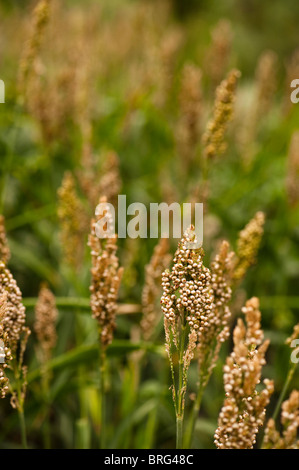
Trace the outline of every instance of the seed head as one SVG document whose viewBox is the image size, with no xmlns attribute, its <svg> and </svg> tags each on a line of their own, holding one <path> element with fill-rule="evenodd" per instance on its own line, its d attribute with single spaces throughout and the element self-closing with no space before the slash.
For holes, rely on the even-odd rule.
<svg viewBox="0 0 299 470">
<path fill-rule="evenodd" d="M 253 219 L 252 218 L 241 232 L 240 232 L 238 241 L 237 242 L 237 258 L 235 262 L 233 278 L 237 281 L 242 279 L 246 273 L 249 267 L 255 263 L 257 254 L 261 241 L 264 231 L 263 227 L 265 220 L 265 216 L 263 212 L 257 212 Z"/>
<path fill-rule="evenodd" d="M 91 308 L 93 316 L 98 322 L 99 333 L 102 346 L 105 348 L 112 342 L 114 330 L 116 326 L 115 319 L 115 314 L 117 306 L 117 300 L 118 292 L 123 272 L 123 269 L 119 267 L 118 259 L 116 255 L 117 245 L 117 239 L 116 235 L 110 238 L 99 239 L 96 234 L 96 224 L 100 217 L 96 220 L 92 220 L 88 244 L 91 250 L 92 262 L 91 275 L 92 273 L 92 282 L 90 287 L 91 295 Z M 101 198 L 100 202 L 104 203 L 108 200 L 105 198 Z M 109 207 L 107 204 L 106 214 L 109 215 Z"/>
<path fill-rule="evenodd" d="M 83 252 L 82 246 L 83 246 L 82 240 L 85 229 L 85 212 L 82 204 L 77 195 L 75 180 L 71 172 L 67 171 L 64 175 L 61 186 L 58 190 L 58 215 L 61 227 L 60 239 L 66 263 L 74 269 L 77 269 L 80 265 L 82 260 Z"/>
<path fill-rule="evenodd" d="M 149 264 L 145 267 L 145 283 L 142 294 L 142 307 L 143 317 L 141 323 L 141 327 L 144 339 L 149 340 L 159 319 L 159 310 L 157 310 L 156 301 L 161 288 L 161 282 L 162 272 L 166 269 L 170 262 L 169 245 L 167 238 L 162 238 L 155 247 L 154 252 Z"/>
<path fill-rule="evenodd" d="M 240 76 L 240 72 L 237 70 L 232 70 L 228 75 L 226 79 L 221 82 L 216 91 L 216 97 L 214 106 L 213 117 L 208 123 L 206 130 L 203 136 L 203 143 L 204 149 L 203 154 L 205 158 L 210 159 L 214 158 L 223 154 L 226 149 L 225 134 L 229 123 L 232 119 L 233 115 L 234 106 L 237 81 Z"/>
<path fill-rule="evenodd" d="M 4 216 L 0 215 L 0 259 L 5 265 L 8 263 L 10 256 L 10 252 L 6 236 L 5 225 L 5 221 Z"/>
<path fill-rule="evenodd" d="M 256 386 L 260 383 L 262 368 L 265 363 L 265 355 L 269 342 L 263 340 L 263 334 L 260 323 L 261 315 L 259 309 L 259 302 L 257 298 L 249 299 L 242 311 L 245 315 L 246 326 L 240 318 L 233 334 L 234 348 L 232 353 L 227 359 L 224 369 L 224 385 L 226 397 L 218 419 L 218 427 L 215 433 L 215 443 L 218 448 L 247 449 L 252 448 L 255 443 L 258 430 L 263 424 L 265 416 L 265 409 L 273 392 L 273 382 L 267 379 L 263 382 L 265 386 L 261 391 L 257 391 Z"/>
<path fill-rule="evenodd" d="M 51 353 L 57 342 L 56 323 L 58 312 L 56 308 L 55 296 L 45 284 L 40 289 L 37 303 L 35 309 L 35 318 L 34 329 L 38 339 L 43 355 L 42 360 L 45 362 L 51 358 Z"/>
<path fill-rule="evenodd" d="M 270 419 L 267 424 L 265 431 L 264 446 L 267 449 L 299 449 L 299 441 L 297 438 L 299 426 L 299 391 L 293 390 L 289 398 L 282 405 L 281 420 L 282 430 L 282 435 L 277 431 L 274 420 Z"/>
</svg>

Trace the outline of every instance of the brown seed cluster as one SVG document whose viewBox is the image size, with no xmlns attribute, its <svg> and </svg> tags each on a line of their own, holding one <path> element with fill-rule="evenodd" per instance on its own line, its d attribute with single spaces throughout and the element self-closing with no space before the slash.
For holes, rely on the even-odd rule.
<svg viewBox="0 0 299 470">
<path fill-rule="evenodd" d="M 233 277 L 236 282 L 242 279 L 246 273 L 249 267 L 255 263 L 257 254 L 261 241 L 264 231 L 265 216 L 263 212 L 257 212 L 253 219 L 251 219 L 245 227 L 240 233 L 237 243 L 237 258 L 235 262 Z"/>
<path fill-rule="evenodd" d="M 265 431 L 264 445 L 263 447 L 267 449 L 299 449 L 298 431 L 299 427 L 299 391 L 293 390 L 288 400 L 284 401 L 282 405 L 281 420 L 282 430 L 282 435 L 277 431 L 274 420 L 270 419 L 267 424 Z"/>
<path fill-rule="evenodd" d="M 9 363 L 12 359 L 10 348 L 8 346 L 8 334 L 4 330 L 3 319 L 6 315 L 7 301 L 7 294 L 3 294 L 0 299 L 0 398 L 5 398 L 6 395 L 9 389 L 9 381 L 5 373 L 5 368 L 9 367 Z"/>
<path fill-rule="evenodd" d="M 233 115 L 237 81 L 240 76 L 240 72 L 237 70 L 232 70 L 228 75 L 226 79 L 221 82 L 216 91 L 216 97 L 214 106 L 213 117 L 208 123 L 206 130 L 203 136 L 203 145 L 204 147 L 203 154 L 205 158 L 210 159 L 214 158 L 223 154 L 226 149 L 225 134 L 229 123 L 232 119 Z"/>
<path fill-rule="evenodd" d="M 110 216 L 108 204 L 104 213 L 99 215 L 97 220 L 92 220 L 88 244 L 91 250 L 92 262 L 91 275 L 92 273 L 92 282 L 90 287 L 91 295 L 91 306 L 93 317 L 98 321 L 99 333 L 101 343 L 104 349 L 112 342 L 114 330 L 116 326 L 115 319 L 115 314 L 117 306 L 117 300 L 118 292 L 123 272 L 123 268 L 119 267 L 118 259 L 116 255 L 117 245 L 117 239 L 116 235 L 110 238 L 99 239 L 96 233 L 96 223 L 103 216 Z M 105 203 L 108 199 L 102 198 L 99 202 Z"/>
<path fill-rule="evenodd" d="M 234 253 L 229 250 L 229 245 L 227 241 L 223 241 L 221 245 L 218 253 L 211 264 L 211 285 L 214 301 L 214 307 L 213 314 L 202 330 L 198 332 L 198 362 L 201 386 L 205 386 L 210 376 L 212 371 L 215 366 L 222 343 L 226 341 L 229 335 L 229 321 L 231 313 L 228 305 L 230 301 L 232 292 L 231 288 L 232 276 L 232 261 Z"/>
<path fill-rule="evenodd" d="M 288 164 L 287 173 L 286 186 L 289 204 L 294 207 L 298 204 L 299 200 L 299 131 L 295 131 L 292 136 L 288 156 Z"/>
<path fill-rule="evenodd" d="M 8 246 L 7 237 L 6 239 L 5 223 L 4 216 L 0 215 L 0 259 L 5 265 L 8 263 L 10 256 L 10 251 Z"/>
<path fill-rule="evenodd" d="M 258 125 L 258 120 L 267 114 L 271 108 L 273 100 L 276 91 L 277 85 L 276 81 L 277 69 L 277 65 L 278 59 L 276 53 L 270 50 L 268 50 L 263 53 L 259 59 L 256 71 L 256 86 L 257 92 L 255 108 L 255 113 L 256 125 Z"/>
<path fill-rule="evenodd" d="M 166 321 L 175 333 L 180 324 L 184 325 L 188 323 L 191 329 L 202 331 L 207 324 L 209 319 L 213 312 L 213 296 L 211 286 L 211 274 L 209 269 L 203 265 L 203 259 L 204 253 L 202 248 L 196 249 L 189 249 L 188 244 L 193 242 L 195 235 L 192 227 L 191 229 L 186 231 L 179 245 L 174 257 L 171 271 L 167 270 L 163 273 L 162 280 L 163 294 L 161 299 L 162 309 Z"/>
<path fill-rule="evenodd" d="M 292 341 L 298 339 L 299 339 L 299 323 L 295 325 L 293 331 L 292 335 L 288 338 L 287 337 L 286 344 L 291 345 Z"/>
<path fill-rule="evenodd" d="M 47 286 L 43 285 L 39 292 L 38 300 L 35 307 L 35 319 L 34 328 L 42 353 L 42 360 L 45 362 L 51 358 L 52 351 L 55 346 L 57 341 L 56 324 L 58 313 L 56 306 L 55 296 Z"/>
<path fill-rule="evenodd" d="M 8 345 L 14 355 L 16 350 L 22 333 L 24 329 L 25 321 L 25 308 L 22 303 L 22 297 L 21 292 L 9 270 L 5 267 L 4 263 L 0 262 L 0 295 L 6 295 L 6 301 L 5 312 L 2 319 L 2 324 L 4 332 L 7 334 L 8 341 Z"/>
<path fill-rule="evenodd" d="M 26 93 L 26 89 L 29 76 L 32 72 L 34 63 L 40 48 L 46 24 L 48 23 L 50 10 L 50 6 L 51 0 L 39 0 L 32 14 L 32 25 L 30 35 L 25 45 L 22 57 L 19 68 L 19 89 L 22 93 Z"/>
<path fill-rule="evenodd" d="M 162 274 L 169 264 L 172 256 L 169 253 L 169 244 L 167 238 L 161 238 L 155 248 L 151 259 L 149 263 L 145 268 L 145 282 L 142 294 L 142 307 L 143 317 L 141 323 L 141 327 L 144 339 L 149 340 L 153 333 L 159 318 L 159 309 L 157 309 L 156 301 L 161 288 L 161 280 Z"/>
<path fill-rule="evenodd" d="M 256 388 L 261 380 L 262 367 L 265 363 L 265 355 L 269 342 L 263 340 L 263 332 L 261 328 L 261 314 L 259 310 L 259 302 L 257 298 L 249 299 L 243 309 L 246 321 L 246 326 L 240 318 L 233 334 L 234 346 L 233 352 L 227 359 L 224 369 L 224 384 L 226 397 L 218 419 L 218 427 L 215 433 L 215 445 L 221 449 L 251 449 L 255 443 L 258 430 L 263 424 L 265 416 L 265 409 L 273 392 L 273 382 L 267 379 L 263 381 L 265 387 L 259 392 Z"/>
<path fill-rule="evenodd" d="M 196 147 L 199 141 L 200 133 L 200 121 L 202 109 L 202 101 L 201 80 L 202 74 L 200 69 L 196 66 L 192 64 L 186 64 L 183 69 L 182 74 L 180 96 L 180 116 L 177 128 L 177 136 L 176 136 L 178 152 L 185 169 L 194 157 Z"/>
<path fill-rule="evenodd" d="M 184 234 L 173 259 L 173 267 L 163 273 L 162 280 L 163 294 L 161 298 L 162 311 L 164 315 L 164 325 L 166 341 L 166 351 L 169 358 L 173 378 L 174 380 L 174 365 L 173 354 L 176 349 L 183 364 L 182 377 L 182 382 L 178 391 L 172 386 L 174 403 L 177 408 L 176 396 L 181 404 L 179 409 L 180 413 L 184 407 L 184 400 L 187 384 L 187 374 L 190 363 L 193 358 L 197 343 L 197 335 L 207 328 L 213 315 L 214 305 L 210 270 L 203 263 L 203 248 L 193 249 L 189 247 L 196 241 L 196 237 L 193 225 Z"/>
<path fill-rule="evenodd" d="M 77 269 L 81 264 L 83 253 L 82 245 L 82 240 L 86 223 L 86 218 L 84 208 L 80 200 L 77 195 L 75 180 L 71 172 L 67 171 L 64 175 L 61 186 L 58 190 L 58 215 L 60 223 L 60 239 L 66 263 L 74 269 Z"/>
<path fill-rule="evenodd" d="M 121 180 L 119 166 L 119 156 L 113 151 L 104 152 L 100 157 L 97 157 L 91 153 L 91 148 L 88 146 L 83 149 L 82 162 L 82 168 L 78 174 L 78 178 L 83 192 L 86 195 L 91 207 L 95 207 L 98 202 L 99 194 L 105 194 L 108 201 L 113 204 L 117 204 L 117 197 L 121 188 Z M 98 158 L 102 159 L 102 163 L 100 166 L 96 163 Z"/>
<path fill-rule="evenodd" d="M 207 58 L 206 63 L 207 74 L 210 78 L 214 86 L 217 86 L 224 76 L 226 72 L 230 57 L 233 36 L 230 22 L 225 19 L 221 19 L 216 25 L 211 34 L 212 38 L 212 42 L 207 54 Z"/>
</svg>

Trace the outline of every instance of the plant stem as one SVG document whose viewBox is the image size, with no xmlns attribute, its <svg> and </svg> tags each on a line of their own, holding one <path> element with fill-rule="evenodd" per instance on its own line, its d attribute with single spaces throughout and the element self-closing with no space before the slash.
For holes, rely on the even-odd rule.
<svg viewBox="0 0 299 470">
<path fill-rule="evenodd" d="M 176 449 L 182 449 L 183 447 L 183 416 L 178 416 L 177 414 L 176 419 Z"/>
<path fill-rule="evenodd" d="M 99 393 L 101 406 L 100 427 L 100 448 L 105 450 L 106 440 L 105 430 L 106 422 L 106 399 L 105 388 L 106 366 L 106 353 L 103 349 L 100 344 L 99 350 L 100 360 L 100 365 L 99 369 L 100 373 L 99 378 Z"/>
<path fill-rule="evenodd" d="M 23 448 L 26 449 L 28 448 L 27 444 L 26 429 L 24 413 L 23 408 L 19 408 L 18 406 L 18 413 L 20 426 L 21 436 L 21 440 Z"/>
<path fill-rule="evenodd" d="M 184 410 L 184 406 L 185 388 L 186 384 L 184 382 L 184 350 L 185 344 L 186 326 L 181 326 L 181 332 L 179 346 L 179 377 L 177 398 L 176 421 L 176 449 L 183 449 L 183 430 Z"/>
<path fill-rule="evenodd" d="M 194 402 L 189 421 L 185 438 L 184 444 L 184 448 L 189 449 L 191 448 L 193 435 L 194 434 L 195 424 L 200 410 L 201 404 L 204 388 L 202 385 L 202 380 L 199 385 L 197 396 L 195 401 Z"/>
<path fill-rule="evenodd" d="M 281 406 L 286 394 L 290 383 L 293 377 L 294 373 L 296 369 L 297 364 L 296 363 L 292 363 L 288 372 L 288 374 L 282 390 L 278 401 L 275 408 L 272 418 L 274 421 L 276 420 L 280 410 Z"/>
</svg>

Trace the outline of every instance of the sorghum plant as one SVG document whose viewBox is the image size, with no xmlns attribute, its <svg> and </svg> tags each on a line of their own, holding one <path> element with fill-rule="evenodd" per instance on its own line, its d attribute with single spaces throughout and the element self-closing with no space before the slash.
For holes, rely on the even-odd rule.
<svg viewBox="0 0 299 470">
<path fill-rule="evenodd" d="M 218 427 L 215 433 L 215 443 L 218 448 L 249 449 L 255 444 L 258 431 L 263 424 L 265 416 L 265 411 L 274 388 L 273 382 L 267 379 L 263 381 L 265 387 L 259 392 L 256 387 L 261 381 L 262 368 L 265 363 L 265 354 L 268 347 L 269 341 L 263 341 L 263 332 L 261 328 L 261 314 L 259 310 L 259 301 L 256 297 L 248 300 L 243 310 L 245 316 L 246 324 L 239 318 L 233 334 L 234 346 L 233 352 L 227 359 L 224 369 L 224 384 L 226 397 L 218 419 Z"/>
<path fill-rule="evenodd" d="M 171 257 L 169 253 L 169 244 L 167 238 L 162 238 L 155 247 L 154 252 L 149 263 L 145 268 L 145 282 L 142 293 L 142 307 L 143 317 L 141 323 L 141 327 L 144 339 L 149 340 L 153 333 L 159 319 L 159 314 L 157 309 L 156 302 L 161 286 L 161 279 L 163 271 L 166 269 L 170 262 Z"/>
<path fill-rule="evenodd" d="M 25 308 L 22 303 L 22 295 L 12 275 L 2 262 L 0 262 L 0 294 L 3 303 L 1 315 L 1 328 L 3 341 L 8 353 L 9 362 L 6 363 L 8 368 L 11 369 L 15 380 L 15 388 L 10 383 L 11 403 L 12 407 L 17 409 L 19 416 L 23 447 L 27 447 L 26 432 L 24 414 L 24 405 L 27 383 L 26 379 L 27 375 L 27 368 L 24 364 L 24 355 L 30 330 L 25 324 Z M 2 367 L 2 374 L 5 372 Z"/>
<path fill-rule="evenodd" d="M 238 70 L 232 70 L 228 75 L 226 79 L 221 82 L 216 91 L 216 96 L 212 118 L 208 123 L 207 127 L 202 139 L 204 148 L 203 155 L 205 159 L 212 159 L 223 154 L 226 149 L 226 144 L 224 138 L 227 127 L 233 116 L 235 97 L 237 81 L 241 74 Z"/>
<path fill-rule="evenodd" d="M 35 309 L 35 317 L 34 328 L 38 341 L 38 351 L 37 351 L 42 367 L 42 386 L 45 404 L 46 407 L 44 421 L 44 439 L 46 448 L 51 448 L 50 427 L 48 420 L 48 408 L 50 407 L 49 386 L 50 379 L 51 377 L 48 368 L 48 362 L 51 358 L 53 349 L 55 346 L 57 341 L 56 324 L 58 313 L 56 306 L 55 297 L 49 288 L 44 283 L 41 287 Z"/>
<path fill-rule="evenodd" d="M 5 221 L 4 216 L 0 215 L 0 260 L 6 265 L 9 260 L 10 256 L 10 251 L 8 246 L 5 228 Z"/>
<path fill-rule="evenodd" d="M 18 79 L 19 91 L 24 99 L 28 98 L 26 95 L 29 77 L 33 73 L 34 67 L 34 63 L 38 54 L 41 44 L 45 27 L 47 25 L 49 18 L 50 6 L 51 0 L 39 0 L 32 14 L 32 22 L 30 35 L 25 45 L 22 58 L 21 59 L 19 67 L 19 75 Z"/>
<path fill-rule="evenodd" d="M 263 447 L 267 449 L 299 449 L 299 441 L 297 437 L 299 425 L 299 391 L 293 390 L 289 398 L 283 402 L 281 414 L 282 436 L 276 428 L 274 419 L 271 418 L 266 425 L 264 441 Z"/>
<path fill-rule="evenodd" d="M 182 448 L 185 397 L 187 385 L 187 373 L 197 345 L 198 333 L 204 330 L 213 316 L 214 304 L 213 292 L 211 282 L 211 271 L 203 265 L 203 259 L 204 253 L 202 248 L 196 249 L 189 249 L 188 244 L 194 242 L 195 238 L 194 228 L 192 226 L 185 233 L 176 251 L 171 270 L 167 270 L 163 273 L 162 280 L 163 294 L 161 300 L 162 309 L 164 316 L 164 324 L 166 339 L 166 349 L 170 363 L 172 378 L 172 393 L 175 407 L 177 432 L 176 441 L 177 448 Z M 178 374 L 175 373 L 175 363 L 178 359 Z"/>
<path fill-rule="evenodd" d="M 67 171 L 64 175 L 61 186 L 58 190 L 58 215 L 60 223 L 60 239 L 64 257 L 66 264 L 75 271 L 76 271 L 82 262 L 83 252 L 83 238 L 86 218 L 83 205 L 77 194 L 75 180 L 71 172 Z"/>
<path fill-rule="evenodd" d="M 223 241 L 217 254 L 210 267 L 211 277 L 211 286 L 213 298 L 213 311 L 208 321 L 203 323 L 202 327 L 198 330 L 197 345 L 198 369 L 199 378 L 197 394 L 190 417 L 185 442 L 185 447 L 190 448 L 196 419 L 198 415 L 204 390 L 208 383 L 217 361 L 221 346 L 227 339 L 229 335 L 229 322 L 231 315 L 229 307 L 232 291 L 231 287 L 232 279 L 232 262 L 234 253 L 229 250 L 229 245 L 227 241 Z"/>
<path fill-rule="evenodd" d="M 100 397 L 102 406 L 101 427 L 101 446 L 104 447 L 105 443 L 104 426 L 105 404 L 105 385 L 106 363 L 106 350 L 113 339 L 113 335 L 116 325 L 115 318 L 117 306 L 117 300 L 118 292 L 123 272 L 123 268 L 119 267 L 118 259 L 116 255 L 117 245 L 117 239 L 116 235 L 110 238 L 106 238 L 100 239 L 96 233 L 96 223 L 104 216 L 111 217 L 108 204 L 106 209 L 100 214 L 96 220 L 92 220 L 91 225 L 91 232 L 89 236 L 88 244 L 91 250 L 92 264 L 91 272 L 92 280 L 90 288 L 91 294 L 91 301 L 90 301 L 93 318 L 97 320 L 99 339 L 100 369 Z M 99 200 L 103 204 L 108 201 L 105 197 Z"/>
<path fill-rule="evenodd" d="M 265 216 L 263 212 L 257 212 L 255 216 L 248 223 L 243 230 L 239 233 L 239 237 L 237 242 L 236 259 L 234 264 L 233 273 L 233 278 L 235 282 L 240 281 L 245 275 L 249 267 L 256 262 L 256 257 L 261 241 L 264 231 L 263 227 L 265 220 Z"/>
</svg>

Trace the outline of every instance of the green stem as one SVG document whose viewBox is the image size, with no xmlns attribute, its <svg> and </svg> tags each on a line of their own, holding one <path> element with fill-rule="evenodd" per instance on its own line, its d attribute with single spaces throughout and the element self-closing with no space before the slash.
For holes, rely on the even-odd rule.
<svg viewBox="0 0 299 470">
<path fill-rule="evenodd" d="M 176 449 L 182 449 L 183 447 L 183 416 L 178 416 L 177 414 L 176 419 Z"/>
<path fill-rule="evenodd" d="M 51 449 L 51 436 L 50 432 L 49 413 L 50 406 L 49 391 L 49 372 L 46 364 L 45 364 L 43 369 L 42 376 L 42 386 L 44 398 L 45 406 L 45 414 L 43 426 L 43 432 L 44 448 L 47 449 Z"/>
<path fill-rule="evenodd" d="M 100 343 L 99 354 L 100 352 L 99 383 L 99 394 L 101 406 L 100 427 L 100 449 L 105 449 L 106 441 L 106 398 L 105 389 L 106 367 L 106 353 L 103 349 Z"/>
<path fill-rule="evenodd" d="M 29 448 L 28 447 L 27 445 L 26 428 L 25 421 L 24 412 L 22 408 L 18 408 L 18 413 L 20 426 L 21 436 L 22 447 L 25 449 Z"/>
<path fill-rule="evenodd" d="M 176 449 L 183 449 L 183 432 L 184 410 L 184 406 L 185 388 L 186 384 L 184 382 L 184 350 L 185 346 L 186 326 L 181 326 L 181 332 L 179 346 L 179 377 L 177 398 L 176 421 Z"/>
<path fill-rule="evenodd" d="M 296 364 L 291 364 L 284 386 L 282 390 L 278 401 L 275 408 L 272 418 L 275 422 L 276 420 L 278 415 L 281 407 L 281 405 L 284 399 L 291 381 L 293 377 L 294 373 L 296 369 L 297 364 L 295 363 Z"/>
<path fill-rule="evenodd" d="M 191 448 L 193 435 L 194 434 L 195 424 L 200 410 L 201 404 L 204 388 L 201 384 L 202 384 L 202 380 L 199 385 L 197 396 L 195 401 L 194 402 L 193 407 L 191 412 L 184 443 L 184 448 L 189 449 Z"/>
</svg>

